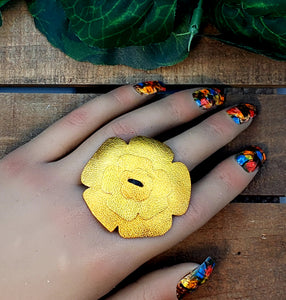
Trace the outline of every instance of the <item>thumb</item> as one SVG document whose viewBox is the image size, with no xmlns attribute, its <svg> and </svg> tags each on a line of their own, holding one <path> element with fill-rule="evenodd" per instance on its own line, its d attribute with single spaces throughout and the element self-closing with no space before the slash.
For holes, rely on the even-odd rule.
<svg viewBox="0 0 286 300">
<path fill-rule="evenodd" d="M 135 300 L 133 299 L 142 300 L 165 300 L 188 299 L 187 295 L 195 290 L 209 278 L 214 266 L 214 261 L 209 257 L 200 265 L 193 263 L 185 263 L 162 269 L 150 273 L 140 278 L 139 280 L 124 288 L 108 299 L 113 300 Z"/>
</svg>

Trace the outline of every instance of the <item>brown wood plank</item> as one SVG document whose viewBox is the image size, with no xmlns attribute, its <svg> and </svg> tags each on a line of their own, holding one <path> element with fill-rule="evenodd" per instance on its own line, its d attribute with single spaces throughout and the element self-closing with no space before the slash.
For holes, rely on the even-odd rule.
<svg viewBox="0 0 286 300">
<path fill-rule="evenodd" d="M 58 85 L 81 85 L 133 83 L 152 79 L 161 80 L 169 84 L 214 84 L 268 86 L 286 85 L 286 62 L 280 62 L 208 39 L 204 37 L 191 52 L 188 59 L 174 66 L 161 68 L 151 71 L 144 71 L 122 66 L 97 66 L 84 62 L 77 62 L 68 57 L 57 49 L 52 47 L 43 35 L 36 30 L 31 16 L 27 10 L 23 0 L 13 2 L 5 7 L 3 14 L 4 22 L 0 30 L 0 84 L 35 85 L 47 84 Z"/>
<path fill-rule="evenodd" d="M 201 262 L 208 256 L 213 257 L 217 264 L 213 274 L 208 282 L 186 299 L 210 299 L 214 300 L 235 299 L 252 300 L 256 299 L 279 300 L 285 299 L 286 291 L 286 275 L 285 271 L 286 261 L 286 206 L 282 204 L 240 204 L 232 203 L 227 206 L 204 226 L 178 245 L 145 265 L 136 275 L 157 268 L 184 262 Z"/>
<path fill-rule="evenodd" d="M 235 152 L 239 151 L 243 145 L 257 145 L 263 148 L 267 155 L 267 161 L 261 171 L 249 187 L 247 187 L 243 194 L 271 195 L 273 191 L 280 191 L 275 195 L 286 195 L 286 189 L 285 185 L 286 181 L 286 143 L 285 136 L 286 120 L 285 116 L 286 108 L 286 95 L 257 95 L 250 94 L 246 95 L 230 95 L 226 99 L 228 105 L 243 102 L 254 103 L 258 108 L 258 114 L 251 126 L 224 148 L 226 152 L 232 151 Z M 254 193 L 250 191 L 255 191 Z"/>
<path fill-rule="evenodd" d="M 270 95 L 245 95 L 242 100 L 241 96 L 229 95 L 227 99 L 228 104 L 237 103 L 243 101 L 254 103 L 260 107 L 260 112 L 256 119 L 250 127 L 226 147 L 218 155 L 213 158 L 216 161 L 230 154 L 241 150 L 244 146 L 254 144 L 262 146 L 267 153 L 268 159 L 264 167 L 249 186 L 243 193 L 246 195 L 285 195 L 286 161 L 285 133 L 285 118 L 284 113 L 286 100 L 286 96 Z M 54 121 L 73 109 L 95 96 L 90 94 L 0 94 L 0 157 L 2 157 L 16 147 L 31 139 Z"/>
<path fill-rule="evenodd" d="M 61 117 L 72 110 L 95 96 L 96 95 L 60 94 L 0 94 L 0 101 L 1 105 L 0 110 L 0 158 L 15 148 L 28 141 L 33 137 L 40 133 L 44 129 Z"/>
</svg>

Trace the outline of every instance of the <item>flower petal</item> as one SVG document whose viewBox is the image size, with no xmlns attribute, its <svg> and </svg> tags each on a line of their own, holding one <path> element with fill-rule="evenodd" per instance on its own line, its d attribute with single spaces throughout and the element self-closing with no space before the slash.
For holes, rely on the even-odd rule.
<svg viewBox="0 0 286 300">
<path fill-rule="evenodd" d="M 169 147 L 148 137 L 135 137 L 127 144 L 119 138 L 112 138 L 106 141 L 98 150 L 83 170 L 81 182 L 92 187 L 85 191 L 83 195 L 86 202 L 95 217 L 111 232 L 119 227 L 119 234 L 124 237 L 142 237 L 164 235 L 172 226 L 172 215 L 181 215 L 185 213 L 188 207 L 191 193 L 191 181 L 187 167 L 183 163 L 177 162 L 173 163 L 174 155 Z"/>
<path fill-rule="evenodd" d="M 102 192 L 103 191 L 99 190 L 92 188 L 91 188 L 84 190 L 83 197 L 89 208 L 92 213 L 103 226 L 111 232 L 115 230 L 120 220 L 120 217 L 109 209 L 106 204 L 107 201 L 111 196 Z"/>
<path fill-rule="evenodd" d="M 104 171 L 107 166 L 113 165 L 117 165 L 118 158 L 123 154 L 126 149 L 126 142 L 119 138 L 115 137 L 109 139 L 99 147 L 99 148 L 83 169 L 81 176 L 81 182 L 85 185 L 89 187 L 100 183 Z"/>
<path fill-rule="evenodd" d="M 157 170 L 153 172 L 154 176 L 153 187 L 152 193 L 152 196 L 156 197 L 160 197 L 163 198 L 168 196 L 168 195 L 174 187 L 172 183 L 172 181 L 169 176 L 168 173 L 163 170 Z"/>
<path fill-rule="evenodd" d="M 168 208 L 168 202 L 167 198 L 157 197 L 152 197 L 152 195 L 149 199 L 141 203 L 141 205 L 139 209 L 139 215 L 142 219 L 147 220 L 151 219 L 152 218 L 161 212 Z"/>
<path fill-rule="evenodd" d="M 168 161 L 169 163 L 173 161 L 174 155 L 171 149 L 166 145 L 156 140 L 145 137 L 140 136 L 132 139 L 130 141 L 128 145 L 128 152 L 133 155 L 136 155 L 141 157 L 145 157 L 152 161 L 153 167 L 155 169 L 164 169 L 163 165 L 164 166 Z"/>
<path fill-rule="evenodd" d="M 118 176 L 119 171 L 118 170 L 118 166 L 112 166 L 114 165 L 106 167 L 106 168 L 103 175 L 101 189 L 106 193 L 117 193 L 119 192 L 121 187 L 120 180 Z"/>
<path fill-rule="evenodd" d="M 127 171 L 122 172 L 120 179 L 121 187 L 121 192 L 124 197 L 128 199 L 131 199 L 137 202 L 139 202 L 143 201 L 150 196 L 150 194 L 153 188 L 153 184 L 152 179 L 147 172 L 141 169 L 136 169 L 133 171 Z M 135 180 L 141 183 L 142 185 L 143 186 L 139 186 L 132 183 L 130 183 L 130 179 Z"/>
<path fill-rule="evenodd" d="M 122 237 L 126 238 L 143 237 L 153 237 L 165 234 L 172 226 L 172 216 L 168 209 L 158 214 L 155 217 L 149 220 L 145 220 L 138 216 L 132 221 L 127 223 L 119 223 L 119 228 L 118 226 L 119 233 Z"/>
<path fill-rule="evenodd" d="M 107 207 L 113 211 L 115 213 L 122 218 L 127 221 L 130 221 L 134 219 L 138 214 L 138 213 L 140 206 L 140 202 L 136 202 L 132 200 L 124 198 L 120 193 L 117 193 L 108 198 L 106 203 Z"/>
<path fill-rule="evenodd" d="M 170 170 L 170 174 L 172 174 L 172 182 L 174 186 L 171 193 L 168 195 L 169 205 L 170 212 L 174 215 L 181 215 L 185 213 L 188 207 L 191 195 L 191 181 L 187 167 L 183 163 L 179 162 L 172 163 L 172 170 Z"/>
<path fill-rule="evenodd" d="M 143 170 L 147 172 L 152 174 L 153 170 L 153 168 L 152 161 L 148 158 L 143 156 L 126 154 L 127 155 L 122 155 L 119 159 L 118 166 L 123 170 L 127 170 L 132 171 L 136 169 L 141 169 L 143 165 Z"/>
</svg>

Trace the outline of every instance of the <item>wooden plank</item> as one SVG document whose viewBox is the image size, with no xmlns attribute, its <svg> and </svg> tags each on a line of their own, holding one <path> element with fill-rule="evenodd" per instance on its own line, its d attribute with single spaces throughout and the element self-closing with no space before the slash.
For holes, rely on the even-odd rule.
<svg viewBox="0 0 286 300">
<path fill-rule="evenodd" d="M 151 71 L 143 71 L 124 66 L 96 66 L 89 63 L 75 61 L 50 45 L 46 38 L 36 30 L 32 19 L 23 0 L 15 1 L 5 7 L 3 14 L 4 22 L 0 30 L 0 84 L 23 85 L 40 85 L 44 84 L 59 85 L 84 85 L 133 83 L 148 80 L 161 80 L 169 84 L 214 84 L 266 86 L 286 85 L 286 71 L 286 62 L 280 62 L 230 46 L 225 45 L 212 39 L 203 38 L 191 52 L 188 59 L 174 66 L 161 68 Z"/>
<path fill-rule="evenodd" d="M 223 150 L 227 152 L 231 152 L 235 153 L 240 150 L 245 145 L 257 145 L 263 148 L 267 155 L 267 161 L 262 169 L 250 186 L 245 189 L 244 194 L 271 195 L 274 190 L 278 192 L 276 195 L 280 195 L 282 196 L 286 194 L 286 189 L 285 185 L 286 179 L 286 143 L 285 136 L 286 120 L 285 116 L 286 108 L 286 95 L 257 95 L 249 94 L 247 95 L 230 95 L 226 97 L 227 104 L 230 105 L 235 103 L 246 102 L 255 104 L 258 108 L 258 114 L 253 123 L 247 130 L 242 133 L 228 145 Z M 249 189 L 256 192 L 254 194 Z M 269 179 L 273 176 L 273 180 Z"/>
<path fill-rule="evenodd" d="M 286 151 L 283 124 L 285 125 L 285 119 L 283 109 L 286 102 L 286 96 L 270 95 L 245 95 L 243 101 L 254 103 L 260 107 L 260 112 L 252 126 L 238 137 L 226 147 L 211 157 L 203 167 L 204 172 L 220 159 L 237 152 L 247 145 L 256 144 L 262 146 L 267 151 L 268 161 L 243 194 L 248 195 L 285 195 L 286 161 Z M 2 157 L 16 147 L 29 140 L 63 115 L 95 96 L 90 94 L 0 94 L 0 157 Z M 229 95 L 227 99 L 228 104 L 241 102 L 241 96 Z"/>
<path fill-rule="evenodd" d="M 201 262 L 208 256 L 212 256 L 217 264 L 213 274 L 207 283 L 186 299 L 214 300 L 235 299 L 252 300 L 256 299 L 279 300 L 285 299 L 286 291 L 286 275 L 285 271 L 286 261 L 286 206 L 282 204 L 242 204 L 232 203 L 227 206 L 204 226 L 179 244 L 146 264 L 133 275 L 132 279 L 151 270 L 183 262 Z"/>
<path fill-rule="evenodd" d="M 2 157 L 17 147 L 28 141 L 39 133 L 55 121 L 72 110 L 95 96 L 96 95 L 60 94 L 0 94 L 0 101 L 1 105 L 0 112 L 0 157 Z"/>
</svg>

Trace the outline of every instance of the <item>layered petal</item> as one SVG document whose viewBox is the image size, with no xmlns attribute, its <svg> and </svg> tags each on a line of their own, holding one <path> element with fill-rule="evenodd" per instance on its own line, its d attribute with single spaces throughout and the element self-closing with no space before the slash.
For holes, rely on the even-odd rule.
<svg viewBox="0 0 286 300">
<path fill-rule="evenodd" d="M 182 163 L 177 162 L 173 163 L 174 154 L 169 147 L 153 139 L 144 137 L 135 137 L 127 144 L 119 138 L 111 138 L 102 145 L 85 167 L 82 174 L 82 182 L 91 187 L 84 192 L 83 196 L 90 210 L 102 225 L 110 231 L 118 229 L 120 235 L 127 238 L 156 236 L 165 234 L 172 226 L 172 215 L 181 215 L 185 213 L 189 204 L 191 189 L 191 181 L 187 167 Z"/>
</svg>

